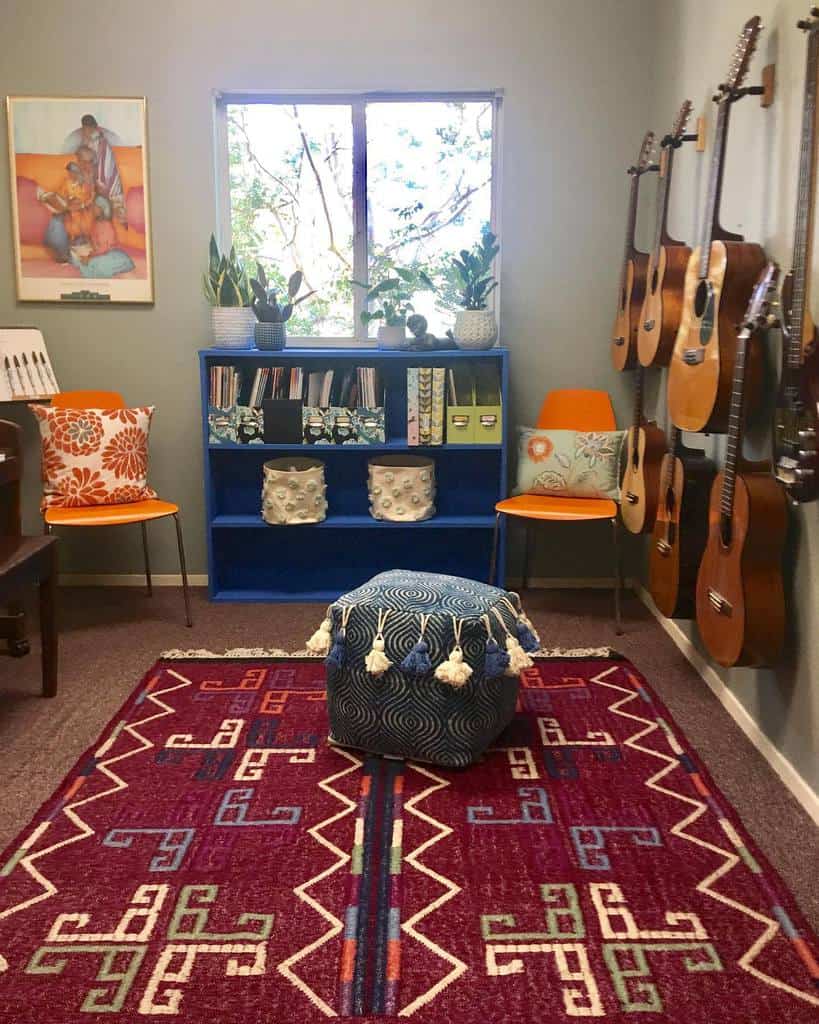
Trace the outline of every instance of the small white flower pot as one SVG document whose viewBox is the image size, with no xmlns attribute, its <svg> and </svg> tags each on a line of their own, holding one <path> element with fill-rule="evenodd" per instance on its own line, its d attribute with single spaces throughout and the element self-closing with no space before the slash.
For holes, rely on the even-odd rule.
<svg viewBox="0 0 819 1024">
<path fill-rule="evenodd" d="M 385 455 L 371 459 L 368 464 L 368 488 L 370 504 L 370 513 L 375 519 L 396 522 L 418 522 L 431 518 L 435 513 L 435 464 L 433 460 L 422 456 L 406 455 Z"/>
<path fill-rule="evenodd" d="M 244 349 L 253 347 L 254 330 L 256 322 L 256 317 L 252 307 L 220 307 L 216 306 L 211 308 L 211 318 L 214 347 Z"/>
<path fill-rule="evenodd" d="M 493 311 L 485 309 L 483 310 L 461 310 L 457 313 L 453 333 L 456 344 L 460 349 L 483 350 L 493 347 L 498 338 L 498 330 Z"/>
<path fill-rule="evenodd" d="M 377 335 L 378 347 L 384 349 L 402 349 L 408 346 L 408 340 L 405 324 L 397 325 L 391 325 L 383 324 L 378 327 Z"/>
<path fill-rule="evenodd" d="M 265 462 L 263 467 L 262 514 L 264 521 L 270 525 L 300 525 L 317 523 L 325 520 L 327 511 L 326 488 L 324 474 L 324 463 L 318 460 L 304 457 L 285 457 Z"/>
</svg>

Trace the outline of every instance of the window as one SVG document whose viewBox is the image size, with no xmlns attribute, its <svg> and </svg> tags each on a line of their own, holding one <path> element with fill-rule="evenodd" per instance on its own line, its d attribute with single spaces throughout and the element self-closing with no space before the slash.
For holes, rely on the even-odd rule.
<svg viewBox="0 0 819 1024">
<path fill-rule="evenodd" d="M 301 269 L 313 297 L 296 308 L 287 330 L 293 338 L 361 340 L 375 333 L 375 322 L 367 329 L 359 316 L 366 308 L 365 290 L 353 282 L 376 282 L 399 267 L 419 286 L 410 299 L 414 310 L 427 318 L 431 332 L 442 336 L 452 324 L 457 306 L 457 282 L 449 260 L 479 240 L 482 231 L 493 227 L 497 178 L 495 160 L 499 96 L 488 94 L 342 96 L 222 95 L 217 98 L 217 142 L 223 175 L 220 190 L 223 242 L 233 241 L 239 255 L 253 268 L 260 259 L 270 278 L 283 287 L 292 270 Z M 421 271 L 433 281 L 434 291 L 421 286 Z"/>
</svg>

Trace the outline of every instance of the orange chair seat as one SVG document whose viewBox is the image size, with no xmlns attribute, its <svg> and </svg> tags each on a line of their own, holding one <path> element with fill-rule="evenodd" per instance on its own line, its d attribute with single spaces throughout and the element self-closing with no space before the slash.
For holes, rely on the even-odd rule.
<svg viewBox="0 0 819 1024">
<path fill-rule="evenodd" d="M 607 499 L 563 497 L 541 495 L 523 494 L 500 501 L 495 506 L 496 512 L 531 519 L 558 521 L 577 521 L 607 519 L 613 519 L 617 514 L 617 505 L 613 500 Z"/>
<path fill-rule="evenodd" d="M 94 526 L 117 525 L 149 521 L 178 513 L 179 508 L 176 504 L 157 499 L 148 499 L 141 501 L 121 504 L 66 508 L 58 507 L 47 508 L 44 514 L 45 522 L 52 526 Z"/>
</svg>

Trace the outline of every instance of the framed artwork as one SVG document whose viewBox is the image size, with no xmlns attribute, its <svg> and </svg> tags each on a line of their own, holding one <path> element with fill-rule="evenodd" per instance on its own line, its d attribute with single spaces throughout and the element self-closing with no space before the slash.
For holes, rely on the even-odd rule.
<svg viewBox="0 0 819 1024">
<path fill-rule="evenodd" d="M 72 303 L 150 303 L 154 302 L 147 158 L 145 98 L 7 97 L 7 108 L 14 251 L 18 300 Z"/>
</svg>

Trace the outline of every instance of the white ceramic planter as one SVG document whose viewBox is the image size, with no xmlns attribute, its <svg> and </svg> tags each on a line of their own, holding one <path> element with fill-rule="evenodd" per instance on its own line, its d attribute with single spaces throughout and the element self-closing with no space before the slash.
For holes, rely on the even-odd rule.
<svg viewBox="0 0 819 1024">
<path fill-rule="evenodd" d="M 219 347 L 243 349 L 252 347 L 256 320 L 255 313 L 251 307 L 211 307 L 211 318 L 214 347 Z"/>
<path fill-rule="evenodd" d="M 461 310 L 457 313 L 453 332 L 455 341 L 458 347 L 462 349 L 482 350 L 492 348 L 497 340 L 498 330 L 493 311 L 487 309 L 483 310 Z"/>
<path fill-rule="evenodd" d="M 383 324 L 378 327 L 377 336 L 378 347 L 384 349 L 402 349 L 407 347 L 409 340 L 406 333 L 406 328 L 405 324 L 397 325 L 391 325 Z"/>
<path fill-rule="evenodd" d="M 262 517 L 269 525 L 297 525 L 318 523 L 325 519 L 327 511 L 326 488 L 324 474 L 324 463 L 318 460 L 302 457 L 286 457 L 265 462 L 263 469 L 264 478 L 262 492 Z"/>
<path fill-rule="evenodd" d="M 418 522 L 431 518 L 435 513 L 435 465 L 432 459 L 411 455 L 385 455 L 371 459 L 368 464 L 368 488 L 370 504 L 370 513 L 375 519 L 396 522 Z"/>
</svg>

